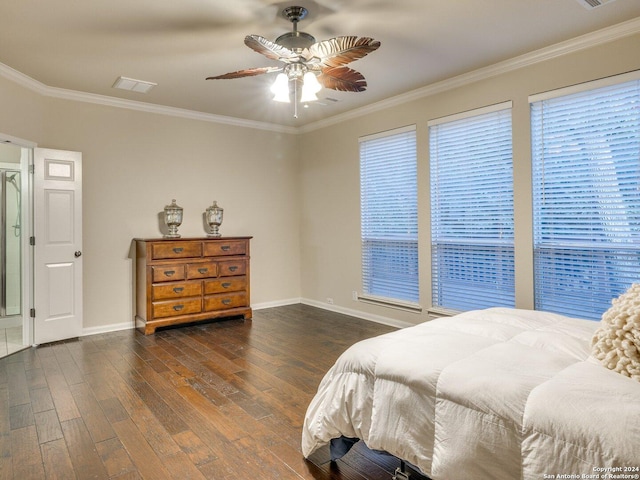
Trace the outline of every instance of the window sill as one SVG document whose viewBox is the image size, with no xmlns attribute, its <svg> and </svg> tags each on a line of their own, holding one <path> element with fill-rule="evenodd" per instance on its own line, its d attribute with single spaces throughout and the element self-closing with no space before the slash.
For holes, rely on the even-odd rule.
<svg viewBox="0 0 640 480">
<path fill-rule="evenodd" d="M 463 313 L 460 311 L 449 309 L 438 307 L 432 307 L 427 310 L 428 314 L 432 317 L 436 318 L 437 317 L 451 317 L 461 313 Z"/>
<path fill-rule="evenodd" d="M 396 309 L 410 312 L 415 313 L 421 313 L 423 309 L 422 310 L 422 306 L 417 303 L 398 300 L 383 297 L 379 297 L 366 295 L 360 295 L 357 300 L 362 302 Z"/>
</svg>

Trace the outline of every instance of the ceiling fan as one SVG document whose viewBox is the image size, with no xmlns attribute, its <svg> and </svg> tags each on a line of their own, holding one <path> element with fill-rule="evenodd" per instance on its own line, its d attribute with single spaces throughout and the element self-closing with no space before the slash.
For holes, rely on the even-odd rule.
<svg viewBox="0 0 640 480">
<path fill-rule="evenodd" d="M 313 36 L 297 29 L 298 22 L 306 17 L 308 9 L 298 6 L 285 7 L 281 14 L 293 23 L 293 31 L 280 35 L 274 43 L 259 35 L 246 35 L 244 42 L 248 47 L 270 59 L 283 62 L 285 66 L 276 66 L 252 68 L 232 72 L 217 76 L 207 77 L 207 80 L 224 79 L 232 79 L 271 73 L 280 72 L 271 88 L 275 101 L 290 102 L 293 95 L 295 105 L 294 116 L 297 117 L 297 104 L 317 100 L 316 93 L 323 87 L 344 92 L 361 92 L 366 90 L 367 84 L 363 74 L 344 65 L 363 57 L 379 48 L 380 42 L 368 37 L 341 36 L 318 42 Z"/>
</svg>

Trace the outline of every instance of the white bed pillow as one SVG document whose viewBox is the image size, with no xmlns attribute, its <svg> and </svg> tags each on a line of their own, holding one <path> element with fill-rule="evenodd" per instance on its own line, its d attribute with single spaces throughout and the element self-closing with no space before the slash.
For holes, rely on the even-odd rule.
<svg viewBox="0 0 640 480">
<path fill-rule="evenodd" d="M 608 368 L 640 382 L 640 284 L 633 284 L 626 292 L 612 301 L 612 305 L 602 316 L 601 322 L 592 339 L 592 355 Z"/>
</svg>

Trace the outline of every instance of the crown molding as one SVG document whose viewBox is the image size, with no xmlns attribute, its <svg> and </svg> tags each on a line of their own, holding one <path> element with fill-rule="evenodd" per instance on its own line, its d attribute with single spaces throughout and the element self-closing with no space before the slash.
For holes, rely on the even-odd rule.
<svg viewBox="0 0 640 480">
<path fill-rule="evenodd" d="M 0 62 L 0 76 L 12 81 L 43 96 L 81 102 L 158 114 L 209 122 L 276 132 L 281 133 L 296 134 L 298 129 L 294 127 L 290 127 L 263 122 L 254 121 L 178 108 L 90 93 L 48 86 Z"/>
<path fill-rule="evenodd" d="M 41 95 L 50 97 L 146 112 L 222 124 L 290 134 L 306 133 L 433 95 L 528 66 L 623 38 L 640 32 L 640 16 L 619 24 L 590 33 L 501 62 L 422 87 L 418 89 L 331 117 L 299 127 L 290 127 L 264 122 L 260 122 L 172 107 L 71 90 L 48 86 L 0 62 L 0 76 L 12 81 Z"/>
<path fill-rule="evenodd" d="M 299 133 L 305 133 L 329 126 L 413 101 L 450 90 L 525 67 L 617 40 L 640 32 L 640 17 L 547 47 L 482 68 L 437 82 L 406 93 L 402 94 L 338 115 L 303 126 L 298 129 Z"/>
</svg>

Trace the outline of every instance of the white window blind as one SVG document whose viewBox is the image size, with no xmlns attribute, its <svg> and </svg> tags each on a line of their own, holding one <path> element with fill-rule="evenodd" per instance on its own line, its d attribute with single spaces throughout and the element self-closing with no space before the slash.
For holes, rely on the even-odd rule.
<svg viewBox="0 0 640 480">
<path fill-rule="evenodd" d="M 612 299 L 640 280 L 640 80 L 628 82 L 534 102 L 531 106 L 534 213 L 535 308 L 583 318 L 598 319 L 610 306 Z"/>
<path fill-rule="evenodd" d="M 416 135 L 414 126 L 366 137 L 360 138 L 362 275 L 363 293 L 370 296 L 417 303 L 419 299 L 418 256 Z"/>
<path fill-rule="evenodd" d="M 477 111 L 430 123 L 431 217 L 432 239 L 432 300 L 434 308 L 461 311 L 498 306 L 514 307 L 514 243 L 512 139 L 511 102 Z"/>
</svg>

